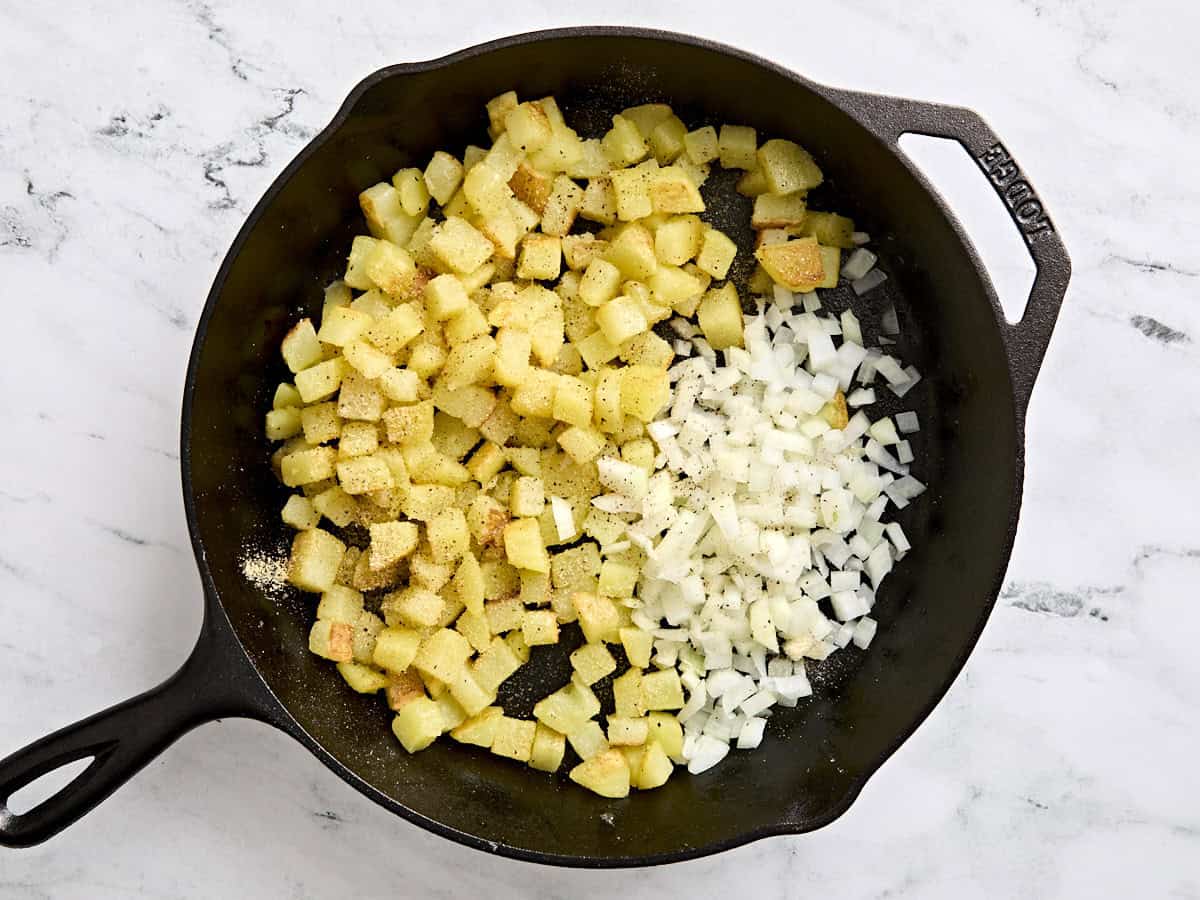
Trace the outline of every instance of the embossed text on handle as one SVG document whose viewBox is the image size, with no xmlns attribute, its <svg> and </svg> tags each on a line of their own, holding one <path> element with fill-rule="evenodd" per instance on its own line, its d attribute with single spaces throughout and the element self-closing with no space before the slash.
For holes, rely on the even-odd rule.
<svg viewBox="0 0 1200 900">
<path fill-rule="evenodd" d="M 995 186 L 1028 242 L 1040 233 L 1053 231 L 1053 226 L 1046 214 L 1043 206 L 1030 184 L 1024 178 L 1019 167 L 1001 143 L 995 143 L 977 156 L 977 162 Z"/>
</svg>

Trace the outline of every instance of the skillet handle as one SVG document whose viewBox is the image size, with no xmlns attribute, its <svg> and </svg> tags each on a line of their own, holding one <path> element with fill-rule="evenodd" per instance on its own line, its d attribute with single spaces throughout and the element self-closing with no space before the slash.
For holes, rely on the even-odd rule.
<svg viewBox="0 0 1200 900">
<path fill-rule="evenodd" d="M 270 719 L 262 686 L 253 684 L 254 674 L 232 639 L 216 632 L 207 619 L 199 639 L 189 658 L 173 677 L 149 691 L 42 738 L 0 761 L 0 846 L 18 848 L 40 844 L 81 818 L 187 731 L 200 724 L 230 715 Z M 31 810 L 17 815 L 7 805 L 13 794 L 40 777 L 67 764 L 89 758 L 93 761 L 69 783 Z"/>
<path fill-rule="evenodd" d="M 1071 274 L 1071 263 L 1065 246 L 1030 181 L 991 128 L 977 113 L 964 108 L 863 93 L 836 91 L 838 102 L 859 114 L 865 125 L 884 141 L 895 145 L 906 132 L 957 141 L 970 155 L 994 189 L 1021 234 L 1036 267 L 1036 274 L 1022 318 L 1016 323 L 1008 323 L 997 309 L 1018 407 L 1018 415 L 1022 420 L 1060 310 Z"/>
</svg>

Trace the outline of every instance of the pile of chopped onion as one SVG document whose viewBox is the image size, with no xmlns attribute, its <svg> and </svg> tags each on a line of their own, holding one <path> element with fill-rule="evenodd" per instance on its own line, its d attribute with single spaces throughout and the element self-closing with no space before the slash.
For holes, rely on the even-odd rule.
<svg viewBox="0 0 1200 900">
<path fill-rule="evenodd" d="M 647 427 L 658 449 L 654 474 L 615 459 L 599 460 L 600 479 L 610 493 L 595 502 L 611 512 L 637 514 L 625 537 L 646 553 L 632 622 L 654 636 L 653 666 L 677 668 L 689 696 L 678 717 L 684 728 L 683 754 L 691 773 L 703 772 L 724 758 L 731 746 L 747 750 L 759 746 L 772 706 L 791 707 L 812 693 L 805 660 L 822 660 L 850 644 L 866 649 L 878 627 L 870 615 L 880 583 L 911 547 L 899 523 L 884 521 L 889 507 L 902 508 L 925 489 L 908 471 L 914 454 L 906 437 L 920 427 L 915 412 L 871 420 L 864 411 L 885 389 L 902 398 L 920 379 L 919 373 L 879 348 L 866 349 L 858 319 L 849 309 L 838 317 L 823 312 L 815 292 L 798 299 L 777 285 L 771 303 L 760 299 L 757 314 L 746 318 L 744 347 L 723 351 L 723 362 L 687 321 L 675 320 L 681 360 L 672 367 L 673 403 L 662 418 Z M 842 268 L 859 294 L 883 280 L 871 252 L 859 247 Z M 843 428 L 832 427 L 826 417 L 838 391 L 844 392 L 850 418 Z M 894 309 L 882 321 L 884 331 L 897 332 Z"/>
</svg>

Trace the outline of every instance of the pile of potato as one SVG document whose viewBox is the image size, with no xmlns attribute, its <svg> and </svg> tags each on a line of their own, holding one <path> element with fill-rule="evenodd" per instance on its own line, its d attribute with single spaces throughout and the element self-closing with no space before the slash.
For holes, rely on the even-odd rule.
<svg viewBox="0 0 1200 900">
<path fill-rule="evenodd" d="M 847 246 L 854 226 L 841 217 L 805 210 L 804 192 L 822 179 L 809 154 L 788 140 L 758 144 L 753 128 L 687 129 L 665 104 L 627 109 L 601 139 L 582 139 L 567 126 L 553 98 L 521 103 L 512 91 L 488 103 L 492 147 L 468 147 L 462 161 L 439 150 L 425 170 L 405 169 L 359 196 L 370 234 L 354 238 L 344 279 L 328 286 L 319 324 L 304 318 L 286 336 L 281 350 L 295 382 L 280 384 L 266 422 L 267 437 L 284 442 L 271 458 L 283 483 L 296 489 L 281 513 L 295 533 L 288 579 L 299 589 L 321 594 L 309 642 L 313 652 L 332 661 L 355 691 L 385 692 L 400 743 L 414 753 L 444 734 L 549 772 L 560 768 L 568 741 L 581 760 L 569 777 L 606 797 L 663 784 L 680 758 L 681 729 L 673 714 L 685 701 L 677 671 L 651 668 L 652 635 L 630 623 L 642 553 L 623 539 L 626 519 L 591 506 L 601 489 L 595 460 L 604 455 L 652 471 L 657 450 L 644 429 L 669 404 L 673 348 L 652 326 L 673 316 L 695 318 L 713 350 L 742 344 L 742 311 L 737 289 L 725 279 L 737 252 L 734 242 L 699 217 L 706 207 L 699 191 L 713 162 L 747 170 L 738 189 L 756 198 L 753 224 L 760 229 L 756 289 L 778 282 L 796 291 L 836 282 L 839 246 Z M 558 642 L 560 624 L 578 621 L 588 642 L 571 655 L 574 679 L 537 703 L 534 722 L 509 717 L 496 704 L 498 687 L 529 658 L 530 647 Z M 617 708 L 602 729 L 593 684 L 617 670 L 607 645 L 620 643 L 631 666 L 613 682 Z"/>
</svg>

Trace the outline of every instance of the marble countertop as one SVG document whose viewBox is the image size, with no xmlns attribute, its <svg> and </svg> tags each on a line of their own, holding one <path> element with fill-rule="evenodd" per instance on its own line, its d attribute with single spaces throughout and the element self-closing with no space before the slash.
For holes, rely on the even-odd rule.
<svg viewBox="0 0 1200 900">
<path fill-rule="evenodd" d="M 966 105 L 984 114 L 1035 181 L 1074 257 L 1075 277 L 1029 413 L 1026 503 L 1005 590 L 978 648 L 944 702 L 837 822 L 810 837 L 770 839 L 705 860 L 638 872 L 564 872 L 488 857 L 436 838 L 370 804 L 288 738 L 258 724 L 234 720 L 193 731 L 77 826 L 34 850 L 0 853 L 0 896 L 18 898 L 430 896 L 551 897 L 801 895 L 836 884 L 840 897 L 1200 897 L 1200 658 L 1191 647 L 1200 627 L 1200 494 L 1194 472 L 1200 327 L 1200 189 L 1193 174 L 1200 131 L 1196 9 L 1177 0 L 1140 6 L 1109 0 L 825 5 L 764 2 L 748 7 L 612 0 L 595 19 L 685 30 L 744 47 L 827 83 Z M 185 528 L 176 455 L 180 396 L 193 328 L 217 265 L 251 205 L 362 76 L 385 64 L 434 56 L 506 33 L 576 23 L 552 2 L 463 3 L 408 13 L 392 1 L 337 5 L 146 0 L 80 3 L 4 5 L 0 18 L 0 257 L 8 347 L 0 371 L 6 439 L 0 452 L 0 754 L 162 680 L 184 659 L 200 624 L 200 590 Z M 1029 265 L 963 156 L 930 150 L 935 179 L 959 206 L 1017 309 Z"/>
</svg>

